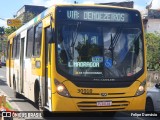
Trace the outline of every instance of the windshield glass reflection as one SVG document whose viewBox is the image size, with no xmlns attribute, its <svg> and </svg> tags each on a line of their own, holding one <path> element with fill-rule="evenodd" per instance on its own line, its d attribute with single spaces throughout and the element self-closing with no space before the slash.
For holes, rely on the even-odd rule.
<svg viewBox="0 0 160 120">
<path fill-rule="evenodd" d="M 98 26 L 90 26 L 84 25 L 79 22 L 76 24 L 68 24 L 62 25 L 58 30 L 58 43 L 57 47 L 58 55 L 58 65 L 61 70 L 66 73 L 74 76 L 93 77 L 102 78 L 104 77 L 113 78 L 129 76 L 133 76 L 141 70 L 143 66 L 143 56 L 142 37 L 140 28 L 124 27 L 120 27 Z"/>
</svg>

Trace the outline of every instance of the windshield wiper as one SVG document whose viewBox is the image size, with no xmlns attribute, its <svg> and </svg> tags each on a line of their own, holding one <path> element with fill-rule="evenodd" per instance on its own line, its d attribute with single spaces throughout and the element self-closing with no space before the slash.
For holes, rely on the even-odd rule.
<svg viewBox="0 0 160 120">
<path fill-rule="evenodd" d="M 72 41 L 70 45 L 71 49 L 70 56 L 73 61 L 74 55 L 74 47 L 77 39 L 79 26 L 80 24 L 80 23 L 79 21 L 76 25 L 75 32 L 74 30 L 75 34 L 75 36 L 73 32 L 71 33 Z"/>
<path fill-rule="evenodd" d="M 122 28 L 119 28 L 119 29 L 113 39 L 112 33 L 111 35 L 111 40 L 110 38 L 111 41 L 111 45 L 110 43 L 109 50 L 111 51 L 112 57 L 111 55 L 112 59 L 112 64 L 113 66 L 114 56 L 114 49 L 116 45 L 121 34 Z"/>
<path fill-rule="evenodd" d="M 114 57 L 114 53 L 113 50 L 114 52 L 113 41 L 113 37 L 111 33 L 111 43 L 109 49 L 111 51 L 112 57 L 111 55 L 112 59 L 112 66 L 113 64 Z"/>
<path fill-rule="evenodd" d="M 72 42 L 70 47 L 74 47 L 74 45 L 75 45 L 78 34 L 78 30 L 80 23 L 79 21 L 76 25 L 75 33 L 76 35 L 75 34 L 74 36 L 72 32 Z"/>
<path fill-rule="evenodd" d="M 111 41 L 111 45 L 109 46 L 109 50 L 113 49 L 113 51 L 115 47 L 121 34 L 122 28 L 119 28 L 119 29 L 114 37 L 114 39 L 112 35 Z"/>
</svg>

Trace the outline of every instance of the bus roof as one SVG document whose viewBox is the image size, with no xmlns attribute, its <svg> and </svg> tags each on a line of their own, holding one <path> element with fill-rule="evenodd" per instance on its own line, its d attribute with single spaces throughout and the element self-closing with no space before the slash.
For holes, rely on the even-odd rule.
<svg viewBox="0 0 160 120">
<path fill-rule="evenodd" d="M 69 7 L 73 6 L 86 7 L 84 6 L 89 7 L 94 7 L 109 8 L 116 8 L 130 10 L 134 10 L 138 11 L 136 9 L 123 7 L 116 6 L 104 5 L 87 4 L 56 4 L 58 5 L 54 5 L 50 7 L 35 17 L 27 23 L 19 28 L 19 29 L 14 32 L 10 35 L 8 36 L 8 40 L 9 39 L 17 35 L 26 29 L 33 25 L 37 23 L 48 15 L 52 13 L 55 8 L 59 6 L 64 6 L 66 7 L 69 6 L 67 7 L 71 6 Z"/>
</svg>

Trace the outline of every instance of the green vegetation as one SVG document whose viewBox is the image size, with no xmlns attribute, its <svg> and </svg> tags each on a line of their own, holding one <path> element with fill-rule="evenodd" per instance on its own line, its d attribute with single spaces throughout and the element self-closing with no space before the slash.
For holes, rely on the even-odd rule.
<svg viewBox="0 0 160 120">
<path fill-rule="evenodd" d="M 147 65 L 148 69 L 156 70 L 160 71 L 160 33 L 148 33 L 146 34 L 147 50 Z"/>
<path fill-rule="evenodd" d="M 31 12 L 26 12 L 24 15 L 23 20 L 22 18 L 23 23 L 26 23 L 35 17 L 35 15 Z"/>
<path fill-rule="evenodd" d="M 5 27 L 5 32 L 6 36 L 8 36 L 12 33 L 18 29 L 19 28 L 13 27 L 7 27 L 6 29 Z"/>
<path fill-rule="evenodd" d="M 35 17 L 35 15 L 34 14 L 30 12 L 26 12 L 22 18 L 22 22 L 23 24 L 22 25 L 26 23 Z M 5 35 L 8 36 L 22 26 L 17 26 L 19 27 L 9 27 L 5 28 L 5 29 L 4 32 L 5 30 Z M 0 30 L 1 30 L 1 29 L 0 28 Z"/>
<path fill-rule="evenodd" d="M 15 27 L 9 26 L 11 27 L 3 28 L 5 27 L 0 27 L 0 59 L 2 55 L 3 56 L 6 56 L 6 52 L 5 54 L 6 51 L 7 43 L 7 37 L 19 28 L 22 26 Z M 28 12 L 26 12 L 22 18 L 22 23 L 25 24 L 26 23 L 35 17 L 36 16 L 32 13 Z"/>
</svg>

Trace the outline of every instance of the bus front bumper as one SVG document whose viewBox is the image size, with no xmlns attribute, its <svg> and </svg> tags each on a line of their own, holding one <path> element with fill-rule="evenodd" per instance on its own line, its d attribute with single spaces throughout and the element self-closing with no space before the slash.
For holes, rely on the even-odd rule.
<svg viewBox="0 0 160 120">
<path fill-rule="evenodd" d="M 133 97 L 114 98 L 110 99 L 106 98 L 99 99 L 85 98 L 71 98 L 60 96 L 59 94 L 55 93 L 56 94 L 52 94 L 52 100 L 51 98 L 52 103 L 51 108 L 53 112 L 95 112 L 112 111 L 144 111 L 145 107 L 146 98 L 146 94 L 142 94 L 141 96 Z M 101 105 L 97 105 L 98 102 L 107 103 L 112 103 L 107 105 L 109 106 L 104 106 L 103 103 L 101 107 Z"/>
</svg>

